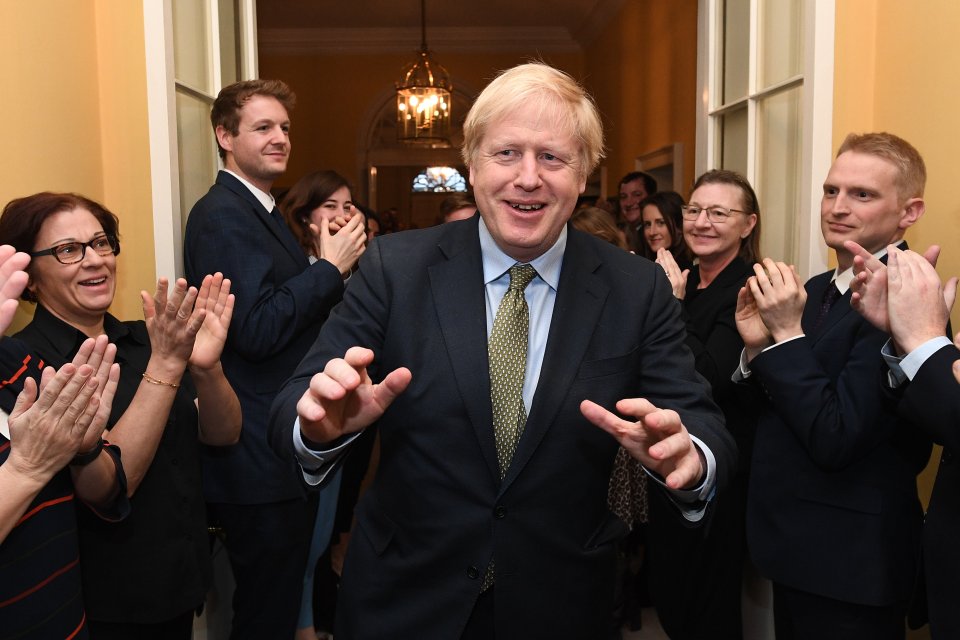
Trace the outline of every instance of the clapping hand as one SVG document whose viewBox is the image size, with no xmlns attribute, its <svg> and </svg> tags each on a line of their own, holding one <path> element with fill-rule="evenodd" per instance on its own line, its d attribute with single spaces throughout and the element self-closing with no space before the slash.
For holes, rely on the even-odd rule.
<svg viewBox="0 0 960 640">
<path fill-rule="evenodd" d="M 751 289 L 746 285 L 739 289 L 735 314 L 735 320 L 738 331 L 744 343 L 747 359 L 751 360 L 764 349 L 773 344 L 773 337 L 761 318 L 760 312 Z"/>
<path fill-rule="evenodd" d="M 685 295 L 687 280 L 690 270 L 686 269 L 681 271 L 677 263 L 669 250 L 664 248 L 660 248 L 657 253 L 656 263 L 660 265 L 664 270 L 671 285 L 674 296 L 679 300 L 683 300 Z"/>
<path fill-rule="evenodd" d="M 885 333 L 891 334 L 890 317 L 890 302 L 888 298 L 888 270 L 886 265 L 856 242 L 846 240 L 843 247 L 853 255 L 853 268 L 855 276 L 851 284 L 851 306 L 873 325 Z M 936 266 L 940 253 L 940 246 L 932 245 L 922 255 L 932 267 Z M 944 291 L 945 295 L 952 290 L 948 287 Z M 952 297 L 947 306 L 952 308 Z"/>
<path fill-rule="evenodd" d="M 942 284 L 934 267 L 927 258 L 911 251 L 905 251 L 891 246 L 888 250 L 887 285 L 887 301 L 890 332 L 900 353 L 910 353 L 925 342 L 945 335 L 950 312 L 956 296 L 957 278 L 951 278 L 946 284 Z"/>
<path fill-rule="evenodd" d="M 197 334 L 204 323 L 207 312 L 206 307 L 194 306 L 198 293 L 195 287 L 189 287 L 183 278 L 177 280 L 173 292 L 168 296 L 168 280 L 162 277 L 158 280 L 156 292 L 151 298 L 146 291 L 141 291 L 145 321 L 150 338 L 152 351 L 151 361 L 156 360 L 161 363 L 165 370 L 157 373 L 177 379 L 182 374 L 193 351 Z"/>
<path fill-rule="evenodd" d="M 65 365 L 55 372 L 50 366 L 42 372 L 38 395 L 38 384 L 31 378 L 25 378 L 24 386 L 8 419 L 11 444 L 11 452 L 7 462 L 16 473 L 43 486 L 79 452 L 89 451 L 96 445 L 106 425 L 119 378 L 119 365 L 112 363 L 116 348 L 109 344 L 105 335 L 96 339 L 90 338 L 83 343 L 73 362 Z"/>
<path fill-rule="evenodd" d="M 801 318 L 807 297 L 805 288 L 795 268 L 782 262 L 776 262 L 766 257 L 761 263 L 753 266 L 755 274 L 748 279 L 746 285 L 752 295 L 762 320 L 769 332 L 773 341 L 780 342 L 802 334 Z"/>
<path fill-rule="evenodd" d="M 213 275 L 208 275 L 204 277 L 196 299 L 194 311 L 202 309 L 206 312 L 201 326 L 197 333 L 192 352 L 189 359 L 189 364 L 192 368 L 203 369 L 210 369 L 216 366 L 222 353 L 232 317 L 236 297 L 230 293 L 231 281 L 224 278 L 222 273 L 218 272 Z"/>
<path fill-rule="evenodd" d="M 27 284 L 28 276 L 25 271 L 30 259 L 26 253 L 18 252 L 10 245 L 1 245 L 0 250 L 0 334 L 8 328 L 18 307 L 18 299 Z"/>
</svg>

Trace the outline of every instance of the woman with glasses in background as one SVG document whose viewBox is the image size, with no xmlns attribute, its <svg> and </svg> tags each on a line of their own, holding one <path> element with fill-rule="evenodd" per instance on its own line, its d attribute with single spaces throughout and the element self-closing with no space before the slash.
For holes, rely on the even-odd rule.
<svg viewBox="0 0 960 640">
<path fill-rule="evenodd" d="M 37 303 L 33 321 L 16 335 L 56 368 L 71 360 L 86 338 L 106 335 L 115 346 L 121 375 L 107 426 L 110 442 L 120 447 L 132 509 L 128 518 L 121 523 L 107 523 L 82 510 L 77 512 L 83 593 L 91 638 L 190 639 L 194 613 L 204 600 L 212 575 L 204 502 L 201 491 L 200 447 L 235 444 L 241 432 L 240 402 L 224 376 L 219 359 L 232 315 L 233 296 L 229 294 L 230 283 L 219 274 L 205 277 L 199 292 L 180 278 L 170 292 L 166 278 L 159 279 L 154 297 L 141 291 L 145 321 L 122 322 L 107 312 L 115 296 L 117 259 L 120 249 L 117 217 L 100 204 L 73 193 L 41 193 L 11 201 L 0 216 L 0 242 L 32 255 L 24 298 Z"/>
<path fill-rule="evenodd" d="M 651 562 L 654 579 L 654 600 L 668 604 L 660 613 L 668 626 L 677 625 L 670 637 L 683 638 L 719 637 L 733 639 L 742 637 L 741 596 L 742 569 L 745 558 L 745 535 L 744 530 L 747 478 L 754 427 L 750 413 L 742 405 L 731 380 L 743 347 L 734 319 L 739 290 L 753 273 L 752 266 L 758 259 L 760 235 L 760 208 L 755 192 L 747 180 L 733 171 L 712 170 L 697 178 L 688 203 L 682 207 L 682 234 L 696 264 L 684 271 L 669 249 L 659 248 L 655 261 L 662 266 L 681 305 L 687 332 L 687 343 L 695 358 L 696 369 L 711 385 L 713 398 L 724 413 L 728 429 L 735 438 L 740 451 L 738 471 L 727 494 L 717 496 L 706 539 L 697 539 L 698 531 L 691 531 L 691 547 L 696 550 L 687 557 L 695 579 L 674 570 L 657 571 Z"/>
</svg>

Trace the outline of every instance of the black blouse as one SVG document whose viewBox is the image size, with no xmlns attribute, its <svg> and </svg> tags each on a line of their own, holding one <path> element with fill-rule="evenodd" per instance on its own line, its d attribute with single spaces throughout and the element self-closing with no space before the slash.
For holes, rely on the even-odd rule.
<svg viewBox="0 0 960 640">
<path fill-rule="evenodd" d="M 153 462 L 131 500 L 132 512 L 122 523 L 108 523 L 80 509 L 78 517 L 84 598 L 88 617 L 93 620 L 147 624 L 164 621 L 195 608 L 203 602 L 212 574 L 206 524 L 205 504 L 202 495 L 196 394 L 188 373 L 184 374 Z M 144 321 L 122 322 L 107 313 L 104 324 L 105 335 L 117 346 L 120 379 L 109 422 L 111 428 L 127 409 L 139 387 L 152 350 Z M 57 367 L 71 360 L 87 336 L 38 305 L 33 321 L 17 335 L 46 359 L 49 365 Z"/>
</svg>

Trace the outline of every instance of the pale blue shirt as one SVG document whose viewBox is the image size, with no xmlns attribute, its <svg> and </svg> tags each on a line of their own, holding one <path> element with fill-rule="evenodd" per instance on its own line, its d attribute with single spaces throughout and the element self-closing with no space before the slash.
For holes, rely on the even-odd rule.
<svg viewBox="0 0 960 640">
<path fill-rule="evenodd" d="M 529 263 L 538 273 L 526 288 L 524 294 L 529 310 L 529 335 L 526 365 L 522 395 L 528 416 L 539 380 L 552 316 L 567 237 L 567 230 L 564 226 L 556 243 L 543 254 Z M 518 262 L 505 254 L 497 245 L 481 218 L 479 222 L 479 230 L 485 291 L 487 336 L 489 340 L 497 310 L 510 282 L 509 269 Z"/>
<path fill-rule="evenodd" d="M 908 381 L 912 381 L 921 367 L 929 357 L 944 347 L 953 344 L 947 336 L 939 336 L 925 342 L 905 356 L 898 356 L 893 349 L 892 340 L 887 341 L 881 350 L 881 354 L 889 368 L 888 377 L 888 382 L 891 388 L 897 388 Z"/>
</svg>

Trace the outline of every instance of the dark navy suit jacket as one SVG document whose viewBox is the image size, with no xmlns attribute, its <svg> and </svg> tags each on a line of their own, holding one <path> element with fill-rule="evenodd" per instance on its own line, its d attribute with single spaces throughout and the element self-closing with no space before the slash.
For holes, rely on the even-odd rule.
<svg viewBox="0 0 960 640">
<path fill-rule="evenodd" d="M 914 421 L 944 447 L 924 526 L 924 550 L 927 597 L 932 638 L 960 638 L 960 618 L 956 611 L 960 596 L 960 469 L 960 459 L 956 458 L 960 450 L 960 389 L 951 370 L 953 362 L 960 358 L 960 351 L 953 345 L 941 348 L 922 365 L 914 378 L 906 387 L 900 407 L 901 416 Z"/>
<path fill-rule="evenodd" d="M 266 438 L 269 408 L 278 390 L 311 346 L 332 306 L 342 298 L 343 284 L 338 269 L 324 260 L 311 265 L 288 228 L 274 219 L 246 186 L 229 173 L 221 171 L 213 187 L 194 205 L 187 223 L 184 246 L 185 273 L 190 284 L 197 286 L 206 274 L 221 271 L 231 282 L 236 304 L 226 346 L 221 359 L 225 374 L 239 397 L 244 420 L 239 444 L 227 447 L 206 447 L 204 454 L 204 490 L 208 501 L 236 504 L 260 504 L 300 497 L 304 492 L 295 463 L 289 458 L 282 459 L 268 446 Z"/>
<path fill-rule="evenodd" d="M 369 370 L 374 381 L 401 365 L 412 370 L 412 383 L 380 419 L 381 457 L 376 479 L 361 500 L 339 594 L 337 634 L 350 638 L 459 638 L 478 597 L 483 573 L 493 555 L 496 559 L 496 630 L 498 638 L 562 637 L 585 638 L 605 637 L 612 615 L 616 542 L 626 528 L 607 508 L 607 489 L 617 442 L 581 416 L 579 403 L 589 398 L 610 409 L 621 398 L 644 396 L 657 406 L 677 409 L 690 431 L 701 438 L 717 457 L 721 492 L 735 465 L 735 449 L 686 349 L 678 304 L 660 267 L 570 228 L 540 377 L 525 428 L 509 470 L 501 483 L 492 426 L 484 290 L 477 216 L 467 221 L 377 238 L 365 253 L 341 305 L 334 310 L 314 346 L 276 400 L 271 444 L 288 456 L 297 403 L 313 374 L 354 345 L 373 348 L 377 360 Z M 683 526 L 676 508 L 657 518 L 661 526 Z"/>
<path fill-rule="evenodd" d="M 806 285 L 808 299 L 801 319 L 806 335 L 760 354 L 749 364 L 760 392 L 757 397 L 758 419 L 750 480 L 747 523 L 749 551 L 761 572 L 775 582 L 810 593 L 857 604 L 879 606 L 908 601 L 915 583 L 919 555 L 922 515 L 915 480 L 929 458 L 931 443 L 920 431 L 898 417 L 895 398 L 886 390 L 880 350 L 887 338 L 850 307 L 850 291 L 835 302 L 818 329 L 812 328 L 832 272 L 813 277 Z"/>
</svg>

